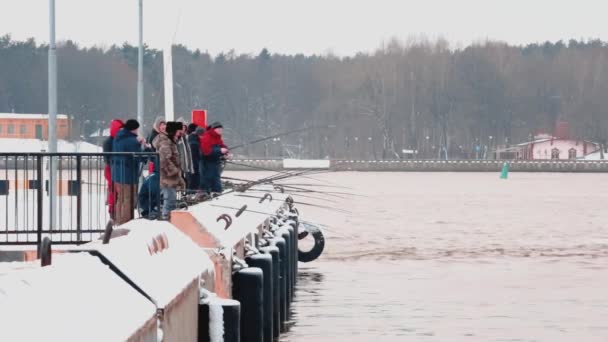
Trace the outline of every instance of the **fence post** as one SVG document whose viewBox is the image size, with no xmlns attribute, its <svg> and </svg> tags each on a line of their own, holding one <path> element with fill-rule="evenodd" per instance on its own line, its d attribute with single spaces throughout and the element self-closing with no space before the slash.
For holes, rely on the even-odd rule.
<svg viewBox="0 0 608 342">
<path fill-rule="evenodd" d="M 37 165 L 36 170 L 38 183 L 37 192 L 37 241 L 38 249 L 37 253 L 39 259 L 41 255 L 42 230 L 43 228 L 43 185 L 42 172 L 43 156 L 39 154 L 37 156 Z"/>
<path fill-rule="evenodd" d="M 77 190 L 76 194 L 77 218 L 76 216 L 77 242 L 82 242 L 82 156 L 77 154 L 76 159 L 76 178 L 77 176 L 76 182 L 77 182 L 76 186 Z"/>
</svg>

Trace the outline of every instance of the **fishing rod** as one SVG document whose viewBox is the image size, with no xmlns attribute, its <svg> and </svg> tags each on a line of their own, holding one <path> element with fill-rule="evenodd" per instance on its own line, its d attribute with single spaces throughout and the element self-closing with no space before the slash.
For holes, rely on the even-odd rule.
<svg viewBox="0 0 608 342">
<path fill-rule="evenodd" d="M 291 192 L 317 193 L 319 193 L 329 195 L 333 195 L 337 197 L 343 198 L 343 196 L 350 196 L 365 197 L 369 197 L 363 195 L 345 192 L 329 191 L 321 191 L 309 189 L 293 186 L 281 184 L 277 184 L 285 188 L 292 189 Z"/>
<path fill-rule="evenodd" d="M 228 206 L 213 204 L 209 204 L 210 206 L 227 209 L 237 210 L 237 212 L 246 212 L 265 215 L 278 218 L 280 217 L 280 215 L 259 211 Z M 342 237 L 352 239 L 359 239 L 359 237 L 354 235 L 347 235 L 338 231 L 334 229 L 329 228 L 325 225 L 302 220 L 299 220 L 301 224 L 313 226 L 319 226 L 328 231 L 341 236 Z"/>
<path fill-rule="evenodd" d="M 353 188 L 345 186 L 329 185 L 321 184 L 301 183 L 280 183 L 280 185 L 291 186 L 298 186 L 317 187 L 335 188 L 346 189 L 353 189 Z"/>
<path fill-rule="evenodd" d="M 301 176 L 301 177 L 321 182 L 330 183 L 326 181 L 310 177 L 304 176 L 301 174 L 308 173 L 312 173 L 317 174 L 333 172 L 334 171 L 329 170 L 315 171 L 315 169 L 307 169 L 302 173 L 291 173 L 284 171 L 279 171 L 275 170 L 247 164 L 239 163 L 231 161 L 226 162 L 235 165 L 242 166 L 257 170 L 275 172 L 282 174 L 287 175 L 287 177 L 281 178 L 276 179 L 282 179 L 292 177 L 295 175 Z"/>
<path fill-rule="evenodd" d="M 247 182 L 254 182 L 255 180 L 246 179 L 230 177 L 225 176 L 221 176 L 221 178 L 226 180 L 233 181 Z"/>
<path fill-rule="evenodd" d="M 318 200 L 322 200 L 328 202 L 334 203 L 338 203 L 338 201 L 320 197 L 308 195 L 298 194 L 297 196 L 299 197 L 313 199 Z M 263 190 L 252 189 L 250 192 L 254 192 L 269 193 L 267 192 L 276 193 L 283 193 L 283 192 L 276 189 L 271 191 Z"/>
<path fill-rule="evenodd" d="M 238 181 L 245 182 L 245 183 L 241 185 L 247 186 L 251 186 L 257 184 L 263 184 L 267 183 L 272 184 L 276 181 L 287 178 L 292 177 L 298 176 L 307 172 L 308 171 L 303 171 L 295 173 L 283 172 L 284 171 L 279 171 L 272 175 L 256 180 L 249 180 L 230 177 L 224 177 L 222 178 L 230 179 Z"/>
<path fill-rule="evenodd" d="M 238 184 L 242 187 L 234 187 L 230 190 L 224 192 L 212 198 L 216 198 L 236 192 L 243 192 L 249 188 L 255 185 L 262 184 L 273 181 L 293 177 L 299 176 L 304 177 L 303 174 L 315 171 L 311 169 L 292 173 L 288 172 L 272 170 L 259 167 L 255 167 L 245 164 L 234 163 L 237 165 L 241 165 L 258 169 L 262 169 L 266 171 L 270 171 L 276 174 L 261 179 L 256 181 L 252 181 L 242 184 Z"/>
<path fill-rule="evenodd" d="M 268 170 L 276 173 L 275 174 L 255 181 L 248 181 L 247 183 L 237 184 L 241 187 L 233 187 L 233 189 L 224 192 L 214 197 L 216 198 L 235 192 L 243 192 L 251 187 L 255 185 L 262 184 L 268 182 L 272 182 L 273 179 L 281 177 L 281 179 L 286 178 L 292 176 L 297 176 L 297 174 L 288 173 L 289 176 L 284 177 L 280 174 L 285 172 L 273 170 Z M 245 166 L 249 166 L 250 165 L 242 164 Z"/>
<path fill-rule="evenodd" d="M 296 188 L 290 184 L 284 184 L 276 182 L 271 179 L 265 180 L 260 180 L 256 181 L 238 178 L 230 177 L 222 177 L 223 179 L 227 179 L 233 181 L 238 181 L 246 183 L 234 183 L 237 185 L 250 186 L 247 184 L 251 184 L 254 182 L 259 182 L 259 184 L 264 184 L 266 183 L 275 185 L 275 189 L 279 188 L 297 189 L 297 191 L 288 191 L 291 192 L 295 192 L 316 193 L 342 198 L 342 196 L 338 196 L 338 194 L 332 194 L 331 192 L 316 190 L 308 189 L 304 189 Z M 336 201 L 325 198 L 312 196 L 305 196 L 300 194 L 300 196 L 313 199 L 317 199 L 335 203 Z M 249 190 L 258 192 L 263 190 Z"/>
<path fill-rule="evenodd" d="M 261 142 L 279 137 L 308 130 L 312 129 L 321 128 L 333 128 L 337 126 L 333 125 L 318 125 L 320 126 L 315 126 L 305 127 L 285 132 L 270 136 L 258 139 L 245 143 L 231 147 L 229 147 L 229 150 L 232 150 L 246 146 L 252 145 Z"/>
<path fill-rule="evenodd" d="M 331 210 L 339 212 L 346 214 L 352 214 L 352 212 L 340 208 L 336 208 L 309 203 L 297 201 L 297 203 L 294 199 L 294 204 L 298 204 L 307 206 L 320 208 L 322 209 Z M 261 197 L 257 196 L 254 196 L 242 194 L 238 194 L 234 196 L 241 197 L 254 198 L 258 199 Z"/>
</svg>

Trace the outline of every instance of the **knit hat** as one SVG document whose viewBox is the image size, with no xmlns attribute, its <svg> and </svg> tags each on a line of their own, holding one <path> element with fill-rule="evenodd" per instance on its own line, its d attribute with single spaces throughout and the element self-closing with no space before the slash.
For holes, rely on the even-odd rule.
<svg viewBox="0 0 608 342">
<path fill-rule="evenodd" d="M 190 134 L 196 130 L 198 126 L 194 123 L 190 123 L 188 126 L 187 131 L 188 134 Z"/>
<path fill-rule="evenodd" d="M 175 122 L 171 121 L 166 123 L 166 131 L 167 135 L 173 136 L 178 131 L 182 129 L 182 127 L 183 127 L 181 122 Z"/>
<path fill-rule="evenodd" d="M 211 130 L 212 129 L 221 128 L 223 128 L 223 125 L 219 122 L 215 122 L 210 125 Z"/>
<path fill-rule="evenodd" d="M 133 119 L 128 119 L 130 120 L 127 120 L 124 126 L 124 129 L 131 131 L 138 129 L 140 126 L 140 125 L 137 120 Z"/>
</svg>

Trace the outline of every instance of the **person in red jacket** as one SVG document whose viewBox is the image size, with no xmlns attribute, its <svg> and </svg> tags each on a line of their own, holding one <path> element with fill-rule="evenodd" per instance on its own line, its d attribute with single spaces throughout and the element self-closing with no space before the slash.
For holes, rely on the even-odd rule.
<svg viewBox="0 0 608 342">
<path fill-rule="evenodd" d="M 221 166 L 222 158 L 229 155 L 229 151 L 227 147 L 224 143 L 221 136 L 223 127 L 221 123 L 217 122 L 211 124 L 201 137 L 201 145 L 202 159 L 204 163 L 204 185 L 208 193 L 222 193 L 221 176 Z"/>
<path fill-rule="evenodd" d="M 105 166 L 104 173 L 107 184 L 107 198 L 108 212 L 113 219 L 114 217 L 115 194 L 111 176 L 110 157 L 108 156 L 104 156 Z M 124 122 L 118 119 L 113 119 L 110 124 L 110 135 L 104 142 L 102 148 L 104 153 L 112 152 L 113 148 L 113 142 L 115 137 L 119 130 L 123 128 Z"/>
</svg>

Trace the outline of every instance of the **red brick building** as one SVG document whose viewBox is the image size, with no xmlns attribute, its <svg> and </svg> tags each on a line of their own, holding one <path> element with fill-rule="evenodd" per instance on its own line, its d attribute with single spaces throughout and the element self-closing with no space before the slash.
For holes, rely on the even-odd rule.
<svg viewBox="0 0 608 342">
<path fill-rule="evenodd" d="M 44 140 L 48 139 L 48 114 L 29 114 L 7 113 L 0 113 L 0 138 L 12 138 L 35 139 L 39 139 Z M 67 139 L 69 135 L 69 121 L 67 115 L 57 115 L 57 139 Z"/>
</svg>

